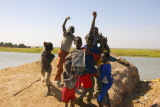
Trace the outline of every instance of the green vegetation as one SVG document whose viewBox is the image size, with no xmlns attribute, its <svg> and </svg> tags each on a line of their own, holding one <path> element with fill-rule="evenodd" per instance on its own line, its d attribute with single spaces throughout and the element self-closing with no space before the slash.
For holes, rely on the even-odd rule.
<svg viewBox="0 0 160 107">
<path fill-rule="evenodd" d="M 0 47 L 0 51 L 5 52 L 14 52 L 27 53 L 42 53 L 43 48 L 16 48 L 4 47 Z M 57 54 L 60 48 L 54 48 L 52 52 L 53 54 Z M 75 48 L 70 49 L 72 50 Z"/>
<path fill-rule="evenodd" d="M 142 57 L 160 57 L 160 49 L 111 49 L 111 52 L 119 56 L 127 56 Z M 42 53 L 43 48 L 14 48 L 4 47 L 0 47 L 0 51 L 7 52 L 14 52 L 29 53 Z M 57 54 L 59 49 L 60 48 L 54 48 L 52 52 L 53 54 Z M 75 48 L 70 49 L 72 50 Z"/>
<path fill-rule="evenodd" d="M 111 49 L 111 52 L 119 56 L 127 56 L 142 57 L 160 57 L 160 49 Z"/>
<path fill-rule="evenodd" d="M 17 44 L 19 45 L 15 44 L 14 44 L 10 42 L 6 43 L 2 42 L 0 42 L 0 47 L 8 47 L 21 48 L 27 48 L 27 46 L 22 43 L 23 44 Z M 29 45 L 28 47 L 30 47 Z"/>
</svg>

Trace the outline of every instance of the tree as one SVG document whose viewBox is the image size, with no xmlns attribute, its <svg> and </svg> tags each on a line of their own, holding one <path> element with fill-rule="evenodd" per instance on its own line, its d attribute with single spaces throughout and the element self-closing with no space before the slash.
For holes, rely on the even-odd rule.
<svg viewBox="0 0 160 107">
<path fill-rule="evenodd" d="M 4 45 L 2 46 L 8 47 L 12 47 L 13 44 L 10 42 L 8 43 L 4 43 Z"/>
<path fill-rule="evenodd" d="M 26 48 L 26 46 L 22 43 L 23 44 L 19 44 L 18 47 L 21 48 Z"/>
<path fill-rule="evenodd" d="M 0 46 L 3 46 L 4 42 L 2 42 L 1 41 Z"/>
</svg>

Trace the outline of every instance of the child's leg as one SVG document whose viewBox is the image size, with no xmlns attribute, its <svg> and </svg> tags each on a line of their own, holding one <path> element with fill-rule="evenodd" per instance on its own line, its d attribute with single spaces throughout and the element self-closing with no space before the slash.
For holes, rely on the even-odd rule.
<svg viewBox="0 0 160 107">
<path fill-rule="evenodd" d="M 50 85 L 51 82 L 50 81 L 51 69 L 51 67 L 46 73 L 45 71 L 46 79 L 46 86 Z"/>
<path fill-rule="evenodd" d="M 47 87 L 48 89 L 48 93 L 47 91 L 46 96 L 49 96 L 51 93 L 51 89 L 49 84 Z"/>
<path fill-rule="evenodd" d="M 98 95 L 98 102 L 101 102 L 102 103 L 105 98 L 106 95 L 108 91 L 111 87 L 112 85 L 112 83 L 104 84 L 103 82 L 102 87 L 99 97 Z"/>
<path fill-rule="evenodd" d="M 42 77 L 43 82 L 45 77 L 45 72 L 43 69 L 41 71 Z"/>
<path fill-rule="evenodd" d="M 68 107 L 68 102 L 65 102 L 65 107 Z"/>
<path fill-rule="evenodd" d="M 87 100 L 86 98 L 87 102 L 89 102 L 90 104 L 92 97 L 93 99 L 94 87 L 95 83 L 94 76 L 91 75 L 90 77 L 92 82 L 93 86 L 89 88 L 89 94 L 87 96 Z"/>
<path fill-rule="evenodd" d="M 108 91 L 105 97 L 105 103 L 107 103 L 107 106 L 111 107 L 110 106 L 110 101 Z"/>
<path fill-rule="evenodd" d="M 50 78 L 51 72 L 46 72 L 46 77 L 47 75 L 46 81 L 46 85 L 48 89 L 48 91 L 46 95 L 46 96 L 50 95 L 51 91 L 50 84 Z"/>
<path fill-rule="evenodd" d="M 86 88 L 88 89 L 84 89 L 81 94 L 79 98 L 77 98 L 81 101 L 83 101 L 83 99 L 86 95 L 86 94 L 89 90 L 91 88 Z"/>
<path fill-rule="evenodd" d="M 71 107 L 75 107 L 75 100 L 71 100 Z"/>
<path fill-rule="evenodd" d="M 58 68 L 56 72 L 55 79 L 55 81 L 60 81 L 61 79 L 61 75 L 63 71 L 63 63 L 65 62 L 65 58 L 69 53 L 70 52 L 66 52 L 60 49 L 58 53 L 58 61 L 57 68 Z"/>
<path fill-rule="evenodd" d="M 99 107 L 103 107 L 103 103 L 98 101 Z"/>
<path fill-rule="evenodd" d="M 99 76 L 98 76 L 96 77 L 95 78 L 95 82 L 96 80 L 95 85 L 96 89 L 94 94 L 94 98 L 98 98 L 98 96 L 100 92 L 102 86 L 102 82 L 99 80 Z"/>
</svg>

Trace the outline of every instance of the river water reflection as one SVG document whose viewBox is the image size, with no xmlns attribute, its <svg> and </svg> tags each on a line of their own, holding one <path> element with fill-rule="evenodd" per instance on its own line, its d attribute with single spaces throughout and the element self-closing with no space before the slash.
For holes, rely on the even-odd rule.
<svg viewBox="0 0 160 107">
<path fill-rule="evenodd" d="M 154 58 L 138 57 L 122 57 L 124 58 L 128 61 L 135 65 L 138 68 L 141 81 L 142 80 L 147 80 L 160 78 L 160 58 Z M 33 53 L 24 53 L 8 52 L 0 52 L 0 69 L 22 65 L 24 64 L 33 62 L 38 61 L 41 59 L 41 54 Z"/>
</svg>

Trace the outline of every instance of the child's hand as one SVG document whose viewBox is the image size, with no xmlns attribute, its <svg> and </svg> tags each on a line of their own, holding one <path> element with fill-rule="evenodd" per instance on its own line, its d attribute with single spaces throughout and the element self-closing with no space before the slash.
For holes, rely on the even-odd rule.
<svg viewBox="0 0 160 107">
<path fill-rule="evenodd" d="M 95 18 L 97 15 L 97 14 L 94 10 L 92 14 Z"/>
<path fill-rule="evenodd" d="M 71 18 L 69 17 L 65 18 L 68 20 Z"/>
<path fill-rule="evenodd" d="M 71 78 L 71 80 L 74 80 L 74 75 L 72 75 Z"/>
</svg>

